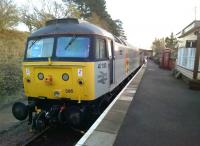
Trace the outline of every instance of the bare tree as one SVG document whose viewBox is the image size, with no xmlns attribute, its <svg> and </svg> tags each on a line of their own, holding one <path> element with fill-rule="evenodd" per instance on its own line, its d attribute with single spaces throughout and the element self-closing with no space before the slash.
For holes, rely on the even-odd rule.
<svg viewBox="0 0 200 146">
<path fill-rule="evenodd" d="M 29 7 L 24 6 L 24 7 L 20 9 L 21 13 L 20 21 L 26 25 L 28 28 L 30 33 L 31 31 L 32 33 L 33 28 L 34 30 L 33 22 L 34 18 L 34 14 L 30 14 L 29 11 Z"/>
<path fill-rule="evenodd" d="M 18 14 L 18 10 L 16 6 L 13 2 L 12 0 L 0 0 L 0 27 L 1 31 L 3 29 L 7 29 L 17 25 L 17 24 L 19 20 Z"/>
<path fill-rule="evenodd" d="M 79 17 L 80 15 L 79 11 L 78 11 L 73 3 L 67 2 L 58 2 L 55 0 L 41 0 L 41 2 L 40 4 L 42 7 L 35 6 L 30 0 L 29 3 L 21 8 L 21 21 L 28 27 L 30 32 L 34 29 L 37 29 L 43 26 L 47 20 L 58 18 L 69 17 Z"/>
</svg>

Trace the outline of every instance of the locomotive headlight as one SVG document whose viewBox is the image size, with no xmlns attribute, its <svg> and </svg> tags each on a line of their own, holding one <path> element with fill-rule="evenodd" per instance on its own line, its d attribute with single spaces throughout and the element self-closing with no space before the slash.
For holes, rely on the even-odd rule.
<svg viewBox="0 0 200 146">
<path fill-rule="evenodd" d="M 62 76 L 62 79 L 65 81 L 69 80 L 69 75 L 66 73 L 65 72 Z"/>
<path fill-rule="evenodd" d="M 38 78 L 39 80 L 43 80 L 44 78 L 44 74 L 42 73 L 38 73 Z"/>
<path fill-rule="evenodd" d="M 55 91 L 54 94 L 55 97 L 59 97 L 60 96 L 60 92 L 59 91 Z"/>
</svg>

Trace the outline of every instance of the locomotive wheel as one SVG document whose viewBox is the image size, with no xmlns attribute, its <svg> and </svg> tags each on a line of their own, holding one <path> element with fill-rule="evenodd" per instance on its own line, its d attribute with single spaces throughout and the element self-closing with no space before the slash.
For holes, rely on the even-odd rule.
<svg viewBox="0 0 200 146">
<path fill-rule="evenodd" d="M 65 124 L 69 124 L 70 126 L 77 127 L 75 128 L 81 127 L 82 124 L 84 120 L 84 114 L 83 114 L 84 112 L 80 110 L 80 107 L 76 106 L 71 106 L 67 108 L 58 114 L 58 118 L 60 122 L 60 123 Z"/>
<path fill-rule="evenodd" d="M 44 129 L 45 129 L 46 125 L 45 117 L 45 113 L 43 112 L 39 112 L 41 113 L 38 113 L 34 116 L 33 121 L 33 123 L 32 128 L 38 131 L 40 131 Z"/>
</svg>

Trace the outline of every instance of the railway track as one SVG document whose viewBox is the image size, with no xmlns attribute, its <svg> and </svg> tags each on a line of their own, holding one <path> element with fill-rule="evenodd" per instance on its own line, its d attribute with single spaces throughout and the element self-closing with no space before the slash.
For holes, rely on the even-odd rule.
<svg viewBox="0 0 200 146">
<path fill-rule="evenodd" d="M 45 129 L 44 130 L 33 135 L 27 139 L 23 141 L 20 141 L 20 142 L 15 145 L 17 146 L 28 146 L 30 144 L 36 139 L 41 136 L 50 129 L 49 128 L 49 127 Z"/>
<path fill-rule="evenodd" d="M 76 130 L 73 129 L 68 127 L 62 128 L 64 127 L 58 127 L 56 128 L 48 128 L 47 130 L 40 133 L 39 133 L 33 137 L 28 141 L 25 142 L 21 145 L 17 145 L 20 146 L 47 146 L 45 145 L 52 146 L 72 146 L 82 137 L 83 133 L 83 132 Z"/>
</svg>

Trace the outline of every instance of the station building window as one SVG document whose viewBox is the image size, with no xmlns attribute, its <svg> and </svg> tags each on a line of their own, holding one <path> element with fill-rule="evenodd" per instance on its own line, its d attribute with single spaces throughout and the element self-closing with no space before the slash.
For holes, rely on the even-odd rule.
<svg viewBox="0 0 200 146">
<path fill-rule="evenodd" d="M 96 39 L 96 44 L 95 55 L 97 60 L 107 59 L 106 43 L 107 42 L 103 39 L 98 39 L 100 38 Z"/>
<path fill-rule="evenodd" d="M 196 48 L 179 48 L 178 51 L 178 57 L 177 61 L 178 65 L 179 65 L 185 68 L 192 70 L 194 69 L 194 65 L 195 57 Z"/>
</svg>

